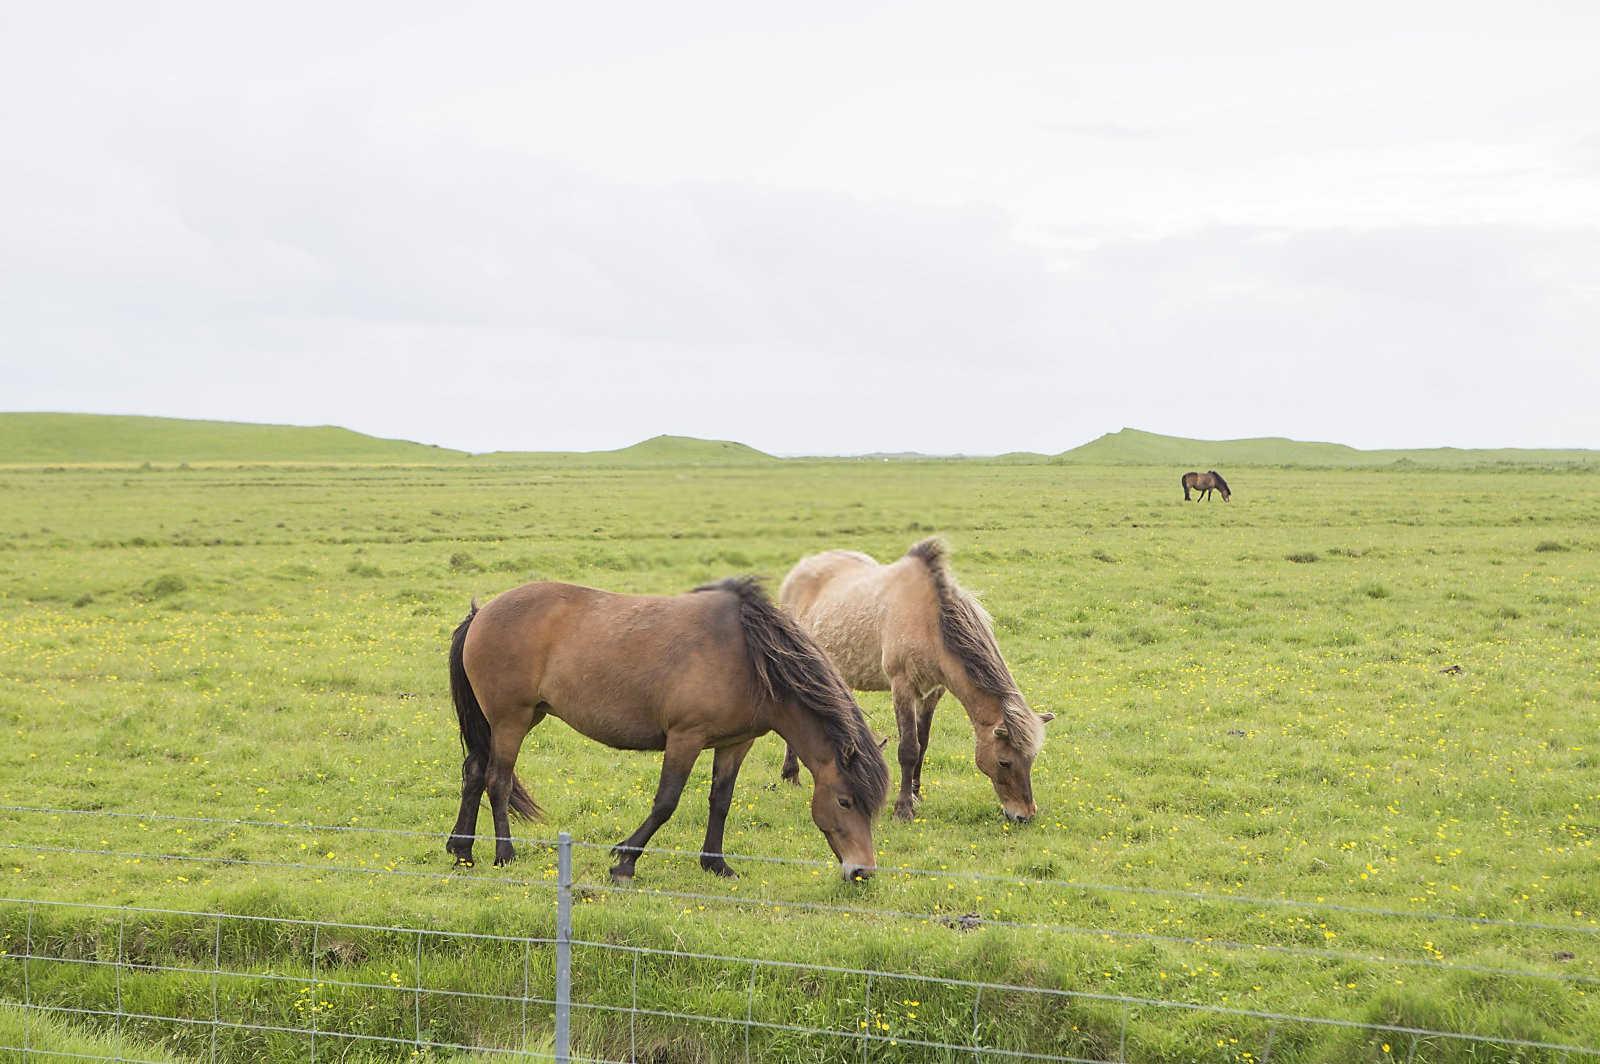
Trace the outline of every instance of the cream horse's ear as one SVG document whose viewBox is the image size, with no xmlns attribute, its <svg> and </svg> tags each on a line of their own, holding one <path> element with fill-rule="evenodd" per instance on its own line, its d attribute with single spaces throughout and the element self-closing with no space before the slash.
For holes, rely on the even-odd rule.
<svg viewBox="0 0 1600 1064">
<path fill-rule="evenodd" d="M 1046 724 L 1055 719 L 1055 714 L 1051 712 L 1047 712 L 1039 714 L 1040 723 Z"/>
</svg>

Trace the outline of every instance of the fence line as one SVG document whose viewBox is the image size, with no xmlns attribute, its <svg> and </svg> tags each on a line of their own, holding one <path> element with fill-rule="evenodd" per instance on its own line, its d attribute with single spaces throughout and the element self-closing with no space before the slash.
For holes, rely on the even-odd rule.
<svg viewBox="0 0 1600 1064">
<path fill-rule="evenodd" d="M 506 1048 L 486 1045 L 444 1042 L 359 1033 L 265 1024 L 257 1024 L 143 1013 L 116 1012 L 67 1006 L 31 1004 L 23 1007 L 28 1011 L 68 1016 L 134 1020 L 146 1022 L 174 1023 L 189 1026 L 202 1026 L 280 1034 L 311 1036 L 390 1044 L 418 1048 L 443 1049 L 556 1061 L 555 1053 L 539 1050 Z M 21 1048 L 25 1054 L 48 1056 L 68 1056 L 105 1061 L 130 1062 L 135 1059 L 118 1054 L 114 1056 L 61 1053 L 30 1047 L 0 1047 L 5 1048 Z M 630 1064 L 630 1062 L 602 1058 L 578 1057 L 585 1064 Z M 158 1061 L 145 1061 L 140 1064 L 163 1064 Z"/>
<path fill-rule="evenodd" d="M 1367 965 L 1389 965 L 1573 984 L 1600 985 L 1600 977 L 1571 973 L 1484 966 L 1419 957 L 1400 957 L 1321 947 L 1248 942 L 1203 936 L 1189 936 L 1038 921 L 1023 921 L 979 917 L 978 924 L 1017 930 L 1032 930 L 1073 935 L 1218 949 L 1234 952 L 1253 952 L 1351 962 Z M 447 872 L 429 873 L 378 867 L 330 865 L 89 848 L 45 846 L 0 842 L 0 848 L 157 861 L 171 861 L 309 871 L 321 874 L 336 873 L 379 875 L 502 886 L 512 885 L 557 891 L 557 883 L 523 878 L 470 879 Z M 626 886 L 613 883 L 579 882 L 576 888 L 595 893 L 629 894 L 737 906 L 759 906 L 944 924 L 958 918 L 948 913 L 931 913 L 816 902 Z"/>
<path fill-rule="evenodd" d="M 1298 909 L 1372 917 L 1394 918 L 1594 936 L 1600 936 L 1600 923 L 1574 924 L 1492 917 L 1300 899 L 1210 892 L 1041 877 L 1011 876 L 967 870 L 943 870 L 905 866 L 879 865 L 877 874 L 966 880 L 1032 887 L 1045 886 L 1089 892 L 1147 896 L 1207 903 Z M 361 833 L 443 841 L 457 837 L 448 832 L 431 832 L 360 825 L 338 825 L 259 820 L 0 804 L 0 813 L 102 817 L 132 820 L 301 831 L 309 833 Z M 837 863 L 820 860 L 724 851 L 724 859 L 834 870 Z M 553 851 L 559 846 L 556 839 L 512 835 L 512 842 Z M 650 846 L 648 852 L 660 855 L 698 857 L 702 851 Z M 615 844 L 574 839 L 573 847 L 610 852 Z"/>
<path fill-rule="evenodd" d="M 1017 992 L 1103 1003 L 1184 1010 L 1270 1021 L 1378 1031 L 1422 1037 L 1437 1037 L 1576 1052 L 1600 1057 L 1600 1048 L 1588 1048 L 1462 1032 L 1454 1032 L 1392 1024 L 1370 1023 L 1327 1017 L 1317 1017 L 1136 996 L 970 980 L 920 974 L 914 975 L 880 970 L 692 952 L 596 941 L 574 940 L 574 945 L 611 951 L 802 970 L 818 971 L 1007 992 Z"/>
<path fill-rule="evenodd" d="M 977 1045 L 965 1045 L 916 1039 L 909 1037 L 880 1035 L 859 1031 L 855 1032 L 754 1020 L 712 1016 L 668 1010 L 629 1008 L 618 1006 L 574 1003 L 573 1008 L 606 1012 L 629 1012 L 662 1018 L 740 1025 L 747 1028 L 778 1031 L 816 1037 L 823 1036 L 856 1040 L 864 1044 L 873 1042 L 959 1052 L 976 1055 L 999 1056 L 1060 1064 L 1117 1064 L 1103 1059 L 1073 1057 L 1030 1052 Z"/>
<path fill-rule="evenodd" d="M 86 1054 L 62 1050 L 49 1050 L 33 1048 L 27 1045 L 19 1046 L 0 1044 L 0 1052 L 20 1052 L 24 1057 L 33 1056 L 54 1057 L 83 1060 L 94 1060 L 99 1061 L 114 1060 L 120 1064 L 170 1064 L 170 1062 L 158 1061 L 120 1055 L 112 1059 L 100 1054 Z"/>
<path fill-rule="evenodd" d="M 1124 1051 L 1127 1019 L 1132 1007 L 1170 1009 L 1269 1023 L 1269 1045 L 1278 1025 L 1293 1024 L 1411 1038 L 1413 1053 L 1420 1039 L 1446 1040 L 1600 1057 L 1600 1048 L 1521 1038 L 1238 1008 L 1168 999 L 1002 983 L 922 974 L 668 949 L 574 938 L 571 925 L 571 893 L 584 887 L 571 878 L 571 840 L 561 839 L 555 937 L 502 935 L 423 928 L 3 897 L 0 902 L 28 906 L 26 953 L 5 953 L 4 959 L 22 962 L 26 1020 L 36 1013 L 111 1019 L 118 1028 L 118 1061 L 130 1060 L 120 1052 L 123 1021 L 161 1022 L 211 1027 L 213 1049 L 218 1029 L 250 1030 L 309 1037 L 313 1045 L 318 1037 L 566 1061 L 571 1060 L 566 1009 L 630 1016 L 630 1058 L 638 1056 L 631 1026 L 640 1015 L 685 1022 L 743 1026 L 746 1040 L 753 1029 L 856 1041 L 863 1047 L 885 1043 L 967 1054 L 1079 1064 L 1111 1064 L 1103 1060 L 983 1046 L 976 1036 L 969 1045 L 902 1036 L 756 1020 L 751 1012 L 757 968 L 814 971 L 867 980 L 894 980 L 974 990 L 974 1035 L 979 1034 L 979 1005 L 985 991 L 1122 1006 Z M 412 994 L 416 1002 L 416 1037 L 408 1038 L 324 1029 L 314 1014 L 310 1028 L 224 1021 L 216 1010 L 216 979 L 220 976 Z M 420 1002 L 423 995 L 488 1000 L 522 1006 L 524 1032 L 528 1003 L 555 1006 L 556 1038 L 554 1052 L 423 1039 Z M 639 1007 L 637 995 L 640 956 L 677 958 L 715 964 L 751 966 L 744 1018 Z M 492 994 L 423 986 L 421 942 L 429 936 L 524 945 L 522 995 Z M 417 936 L 416 975 L 412 987 L 321 979 L 317 971 L 317 931 L 323 927 Z M 213 968 L 148 965 L 127 960 L 121 935 L 129 912 L 182 916 L 217 921 Z M 222 969 L 221 926 L 227 920 L 313 928 L 312 978 Z M 34 952 L 34 912 L 40 906 L 118 914 L 118 953 L 115 960 L 57 957 Z M 121 1006 L 121 973 L 124 969 L 212 976 L 213 1017 L 209 1020 L 129 1011 Z M 117 1010 L 34 1003 L 31 970 L 33 962 L 90 964 L 117 969 Z M 633 956 L 632 1001 L 628 1006 L 573 1000 L 570 958 L 573 947 Z M 528 947 L 555 945 L 555 999 L 530 996 Z M 31 1037 L 25 1037 L 24 1055 L 69 1055 L 84 1059 L 113 1059 L 87 1054 L 52 1054 L 31 1048 Z"/>
<path fill-rule="evenodd" d="M 209 920 L 228 920 L 410 935 L 439 936 L 511 943 L 552 944 L 555 939 L 532 936 L 500 934 L 485 932 L 445 931 L 435 929 L 260 915 L 228 913 L 203 910 L 191 910 L 32 898 L 0 896 L 0 904 L 15 904 L 33 907 L 39 906 L 167 916 L 181 916 Z"/>
<path fill-rule="evenodd" d="M 156 861 L 171 861 L 316 872 L 320 874 L 339 873 L 382 875 L 438 881 L 491 882 L 487 880 L 468 880 L 460 876 L 453 876 L 449 870 L 437 872 L 420 872 L 390 868 L 331 864 L 322 865 L 299 862 L 265 861 L 246 858 L 161 853 L 144 851 L 125 851 L 78 847 L 67 847 L 8 842 L 0 842 L 0 848 L 33 852 L 129 858 Z M 497 884 L 527 886 L 550 890 L 555 889 L 555 884 L 547 881 L 505 877 L 494 880 Z"/>
<path fill-rule="evenodd" d="M 1600 985 L 1600 977 L 1520 969 L 1497 968 L 1419 958 L 1367 954 L 1324 947 L 1297 946 L 1167 934 L 1036 921 L 1020 921 L 979 917 L 973 926 L 995 926 L 1015 930 L 1035 930 L 1091 937 L 1115 938 L 1236 951 L 1251 951 L 1380 965 L 1388 964 L 1489 975 Z M 857 907 L 829 903 L 781 900 L 582 882 L 574 887 L 592 892 L 621 893 L 737 905 L 759 905 L 948 924 L 961 918 L 946 914 Z"/>
<path fill-rule="evenodd" d="M 477 991 L 427 989 L 418 985 L 371 983 L 333 979 L 314 973 L 310 976 L 293 976 L 270 972 L 252 973 L 246 976 L 213 968 L 200 968 L 92 958 L 61 957 L 46 954 L 6 952 L 0 955 L 8 959 L 116 969 L 133 968 L 140 971 L 185 975 L 227 975 L 261 981 L 346 989 L 377 990 L 402 994 L 428 993 L 441 996 L 506 1003 L 523 1003 L 556 1006 L 556 999 L 521 995 L 494 994 Z M 554 940 L 528 939 L 529 942 L 550 942 Z M 314 949 L 311 955 L 314 963 L 317 955 Z"/>
</svg>

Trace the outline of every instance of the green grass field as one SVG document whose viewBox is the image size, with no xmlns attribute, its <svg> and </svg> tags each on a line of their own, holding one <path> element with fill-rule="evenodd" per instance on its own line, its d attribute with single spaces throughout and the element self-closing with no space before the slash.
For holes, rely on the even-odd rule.
<svg viewBox="0 0 1600 1064">
<path fill-rule="evenodd" d="M 970 729 L 955 702 L 940 706 L 919 819 L 878 824 L 879 863 L 950 872 L 845 885 L 825 867 L 733 861 L 739 881 L 704 877 L 692 856 L 646 852 L 635 887 L 712 896 L 677 898 L 604 890 L 605 850 L 579 849 L 577 934 L 592 940 L 1075 990 L 1600 1047 L 1600 854 L 1594 699 L 1600 476 L 1585 470 L 1370 472 L 1227 467 L 1234 502 L 1184 505 L 1175 467 L 809 461 L 639 468 L 526 460 L 403 467 L 0 470 L 0 804 L 430 831 L 422 837 L 1 812 L 3 896 L 541 936 L 551 932 L 553 854 L 533 846 L 511 868 L 451 871 L 441 843 L 455 811 L 460 756 L 446 690 L 445 641 L 468 602 L 536 577 L 663 594 L 736 572 L 781 575 L 806 552 L 848 546 L 889 558 L 933 531 L 949 538 L 957 572 L 993 613 L 1002 646 L 1034 708 L 1057 713 L 1035 774 L 1038 820 L 1009 828 L 971 760 Z M 1247 1017 L 1011 993 L 978 1000 L 979 1034 L 992 1045 L 1092 1059 L 1259 1061 L 1272 1023 Z M 519 1022 L 486 1001 L 440 999 L 418 1018 L 409 994 L 334 989 L 223 977 L 222 1006 L 240 1022 L 349 1029 L 487 1046 L 548 1045 L 548 1013 Z M 127 1011 L 211 1016 L 209 979 L 159 968 L 211 965 L 215 922 L 183 917 L 38 909 L 30 935 L 61 956 L 114 957 L 118 933 L 139 962 L 120 987 Z M 965 1044 L 973 1035 L 973 992 L 930 984 L 853 977 L 763 972 L 755 983 L 754 1019 Z M 521 831 L 611 845 L 644 816 L 659 757 L 608 751 L 549 721 L 530 734 L 519 769 L 550 818 Z M 337 968 L 342 980 L 380 985 L 411 979 L 412 939 L 359 931 L 342 950 L 274 925 L 226 924 L 221 937 L 229 968 L 295 977 Z M 807 817 L 808 791 L 776 786 L 782 743 L 762 740 L 742 774 L 728 831 L 728 851 L 822 861 L 831 855 Z M 1560 1059 L 1561 1054 L 1280 1023 L 1271 1035 L 1271 1061 Z M 639 1004 L 663 1010 L 744 1017 L 750 967 L 647 957 Z M 116 1037 L 145 1059 L 208 1060 L 210 1030 L 144 1021 L 33 1030 L 61 1047 Z M 742 1060 L 741 1028 L 644 1019 L 632 1034 L 643 1060 Z M 442 986 L 520 987 L 522 954 L 487 941 L 479 948 L 429 950 L 421 962 Z M 28 993 L 93 1009 L 116 1001 L 109 971 L 35 961 Z M 580 948 L 574 966 L 581 1001 L 627 1004 L 626 955 Z M 862 1059 L 851 1042 L 758 1030 L 752 1059 Z M 231 1029 L 221 1033 L 222 1059 L 305 1059 L 304 1038 Z M 694 850 L 704 829 L 707 757 L 657 846 Z M 625 1057 L 631 1031 L 611 1013 L 585 1012 L 574 1023 L 585 1052 Z M 1065 887 L 1061 881 L 1312 902 L 1305 908 Z M 22 905 L 0 903 L 0 938 L 13 954 L 28 934 Z M 827 906 L 984 918 L 984 925 L 839 913 Z M 328 1059 L 399 1058 L 407 1047 L 330 1044 Z M 22 1000 L 20 963 L 0 962 L 0 1000 Z M 885 696 L 861 699 L 879 732 L 894 728 Z M 870 1059 L 946 1059 L 884 1042 Z M 275 866 L 159 860 L 136 853 L 275 862 Z M 548 993 L 548 957 L 537 957 L 530 980 Z M 1431 920 L 1426 913 L 1504 920 L 1517 925 Z M 963 879 L 963 871 L 1055 883 Z M 0 1011 L 0 1038 L 18 1026 L 15 1011 Z"/>
</svg>

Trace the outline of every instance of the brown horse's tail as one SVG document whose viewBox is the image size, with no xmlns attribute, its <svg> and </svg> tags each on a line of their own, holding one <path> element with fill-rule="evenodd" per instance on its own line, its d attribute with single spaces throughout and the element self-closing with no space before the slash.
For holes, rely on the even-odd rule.
<svg viewBox="0 0 1600 1064">
<path fill-rule="evenodd" d="M 449 654 L 450 687 L 458 721 L 461 742 L 468 760 L 478 760 L 486 771 L 490 755 L 491 729 L 464 668 L 464 646 L 468 630 L 479 609 L 474 601 L 467 615 L 454 631 Z M 513 774 L 512 791 L 509 800 L 511 810 L 529 819 L 539 819 L 543 814 L 521 781 Z"/>
</svg>

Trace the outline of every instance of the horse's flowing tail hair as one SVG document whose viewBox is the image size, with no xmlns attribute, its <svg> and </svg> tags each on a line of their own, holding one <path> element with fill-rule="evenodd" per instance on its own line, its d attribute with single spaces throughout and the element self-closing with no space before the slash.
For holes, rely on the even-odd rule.
<svg viewBox="0 0 1600 1064">
<path fill-rule="evenodd" d="M 490 754 L 491 730 L 464 668 L 464 645 L 468 630 L 479 609 L 474 601 L 467 615 L 454 631 L 449 654 L 450 687 L 457 716 L 462 746 L 469 759 L 477 759 L 486 770 Z M 538 819 L 543 813 L 520 780 L 513 773 L 509 803 L 511 810 L 528 819 Z"/>
<path fill-rule="evenodd" d="M 699 591 L 727 591 L 738 597 L 741 623 L 750 663 L 761 694 L 771 700 L 791 703 L 818 717 L 836 754 L 836 760 L 848 788 L 864 813 L 871 818 L 882 806 L 888 793 L 889 776 L 886 762 L 854 697 L 823 651 L 786 613 L 774 606 L 753 577 L 727 579 L 695 589 Z"/>
</svg>

